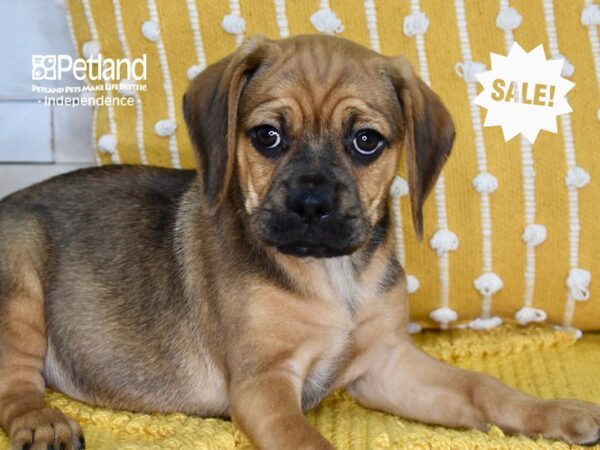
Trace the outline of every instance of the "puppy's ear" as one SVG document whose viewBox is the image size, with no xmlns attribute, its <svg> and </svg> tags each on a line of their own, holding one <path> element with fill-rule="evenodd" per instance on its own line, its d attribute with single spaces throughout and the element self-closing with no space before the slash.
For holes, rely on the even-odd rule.
<svg viewBox="0 0 600 450">
<path fill-rule="evenodd" d="M 413 220 L 417 238 L 421 241 L 423 233 L 423 218 L 422 209 L 425 198 L 432 188 L 441 171 L 442 167 L 449 155 L 454 141 L 455 131 L 450 114 L 440 99 L 414 72 L 409 62 L 403 56 L 390 59 L 390 77 L 394 86 L 403 113 L 406 136 L 406 153 L 408 177 Z"/>
<path fill-rule="evenodd" d="M 202 187 L 206 205 L 211 209 L 216 208 L 224 198 L 230 186 L 234 166 L 238 116 L 238 105 L 243 89 L 252 75 L 261 66 L 274 43 L 261 36 L 254 36 L 249 39 L 234 53 L 208 67 L 192 81 L 183 99 L 183 109 L 185 119 L 198 162 Z"/>
</svg>

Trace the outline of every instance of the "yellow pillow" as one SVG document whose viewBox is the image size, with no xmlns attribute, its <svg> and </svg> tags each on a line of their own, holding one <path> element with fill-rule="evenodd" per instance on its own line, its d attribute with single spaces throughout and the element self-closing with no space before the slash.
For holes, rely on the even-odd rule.
<svg viewBox="0 0 600 450">
<path fill-rule="evenodd" d="M 194 160 L 180 105 L 190 76 L 233 51 L 245 36 L 258 32 L 272 38 L 303 33 L 330 32 L 386 53 L 407 55 L 420 75 L 442 98 L 454 117 L 457 133 L 454 151 L 425 207 L 425 240 L 419 244 L 414 237 L 405 186 L 400 178 L 394 184 L 394 215 L 403 228 L 398 232 L 399 256 L 409 275 L 412 327 L 466 325 L 476 329 L 496 327 L 501 321 L 524 323 L 542 321 L 577 329 L 600 329 L 600 304 L 590 276 L 600 265 L 593 256 L 600 253 L 600 227 L 596 210 L 600 205 L 599 107 L 600 52 L 597 31 L 600 13 L 592 1 L 566 2 L 515 0 L 483 3 L 477 0 L 457 0 L 453 2 L 377 0 L 222 0 L 136 1 L 70 0 L 69 14 L 78 51 L 86 56 L 99 51 L 103 57 L 135 59 L 147 54 L 147 90 L 132 95 L 133 106 L 98 107 L 94 118 L 98 163 L 136 163 L 193 168 Z M 568 97 L 574 112 L 559 119 L 558 135 L 543 131 L 533 146 L 517 138 L 505 144 L 500 128 L 482 128 L 484 112 L 471 104 L 477 90 L 474 75 L 490 64 L 490 52 L 506 54 L 513 39 L 528 51 L 543 43 L 548 57 L 567 56 L 564 75 L 577 84 Z M 113 97 L 132 94 L 131 90 L 113 91 Z"/>
</svg>

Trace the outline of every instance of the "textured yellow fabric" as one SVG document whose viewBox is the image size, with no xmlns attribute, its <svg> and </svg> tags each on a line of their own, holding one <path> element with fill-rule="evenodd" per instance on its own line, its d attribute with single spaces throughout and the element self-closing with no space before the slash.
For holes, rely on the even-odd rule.
<svg viewBox="0 0 600 450">
<path fill-rule="evenodd" d="M 600 386 L 597 382 L 597 375 L 600 371 L 600 334 L 590 333 L 575 343 L 572 334 L 553 332 L 547 328 L 533 327 L 518 329 L 505 326 L 488 332 L 462 331 L 441 332 L 429 331 L 417 336 L 417 344 L 437 358 L 462 367 L 492 374 L 512 386 L 534 395 L 549 398 L 569 397 L 600 403 Z M 486 433 L 475 431 L 462 431 L 424 425 L 390 415 L 362 408 L 342 392 L 330 396 L 317 408 L 308 414 L 309 421 L 340 449 L 484 449 L 489 448 L 500 449 L 569 448 L 567 444 L 517 436 L 506 436 L 494 426 Z M 126 413 L 91 407 L 66 398 L 60 394 L 49 392 L 47 396 L 49 403 L 82 423 L 89 450 L 130 449 L 247 449 L 251 447 L 247 440 L 229 421 L 189 417 L 181 414 L 153 415 Z M 0 450 L 9 449 L 6 437 L 0 433 Z"/>
<path fill-rule="evenodd" d="M 147 91 L 139 93 L 142 110 L 131 106 L 101 107 L 96 112 L 96 141 L 109 132 L 117 138 L 116 154 L 98 152 L 99 163 L 141 163 L 144 154 L 149 165 L 171 166 L 174 160 L 169 150 L 170 144 L 183 167 L 193 167 L 194 161 L 179 103 L 188 83 L 187 70 L 200 62 L 212 63 L 236 49 L 238 37 L 223 30 L 223 19 L 238 7 L 246 26 L 239 39 L 257 32 L 275 38 L 286 33 L 285 20 L 290 35 L 317 32 L 310 17 L 328 5 L 344 27 L 338 35 L 381 50 L 385 54 L 405 54 L 418 70 L 426 66 L 433 89 L 440 94 L 454 117 L 457 128 L 456 148 L 445 170 L 445 206 L 449 228 L 458 238 L 458 248 L 448 253 L 447 277 L 442 271 L 443 261 L 427 243 L 439 227 L 435 192 L 425 206 L 425 242 L 418 244 L 414 238 L 407 197 L 401 198 L 407 272 L 417 278 L 421 286 L 411 297 L 412 319 L 426 326 L 436 325 L 428 315 L 438 307 L 447 306 L 458 312 L 458 324 L 483 316 L 498 315 L 510 321 L 525 302 L 526 271 L 532 279 L 532 306 L 545 310 L 550 323 L 589 329 L 600 328 L 600 303 L 592 280 L 590 300 L 576 303 L 572 320 L 568 313 L 566 281 L 570 268 L 582 268 L 594 274 L 599 264 L 594 256 L 600 251 L 600 223 L 595 214 L 600 196 L 600 159 L 595 150 L 600 139 L 596 116 L 600 103 L 598 81 L 593 62 L 593 51 L 599 52 L 597 38 L 593 39 L 592 27 L 583 26 L 580 17 L 589 0 L 561 1 L 543 0 L 460 0 L 441 2 L 434 0 L 329 0 L 230 0 L 159 0 L 137 1 L 69 0 L 69 13 L 74 37 L 80 54 L 85 43 L 97 38 L 103 57 L 124 58 L 124 40 L 133 59 L 146 53 L 148 62 Z M 534 222 L 546 226 L 549 238 L 535 249 L 535 260 L 526 268 L 526 247 L 521 238 L 526 223 L 520 139 L 505 144 L 499 127 L 482 130 L 488 169 L 499 181 L 498 191 L 490 195 L 490 250 L 485 250 L 480 194 L 473 189 L 472 180 L 478 174 L 476 136 L 466 81 L 457 75 L 454 67 L 465 60 L 462 37 L 466 34 L 473 61 L 489 65 L 490 52 L 507 54 L 503 30 L 495 25 L 500 6 L 516 8 L 523 21 L 513 32 L 514 37 L 527 51 L 542 43 L 549 55 L 549 17 L 556 21 L 559 50 L 576 67 L 571 79 L 577 84 L 568 96 L 574 111 L 570 116 L 576 163 L 591 176 L 591 183 L 575 192 L 579 210 L 569 217 L 570 206 L 575 207 L 564 180 L 567 169 L 565 141 L 571 142 L 571 134 L 565 134 L 560 119 L 558 135 L 543 131 L 532 149 L 535 177 Z M 419 60 L 416 37 L 405 34 L 402 27 L 409 14 L 420 11 L 427 15 L 430 24 L 422 36 L 426 61 Z M 504 287 L 489 299 L 491 311 L 482 309 L 483 296 L 474 286 L 474 280 L 490 270 L 502 279 Z M 172 92 L 177 128 L 172 138 L 158 136 L 153 129 L 156 122 L 169 117 L 167 92 Z M 151 8 L 156 2 L 160 40 L 151 42 L 142 32 L 142 23 L 151 19 Z M 457 26 L 463 3 L 467 29 Z M 485 268 L 483 261 L 485 254 L 494 258 L 491 267 Z M 192 25 L 193 10 L 199 15 L 197 30 Z M 170 75 L 172 89 L 165 85 L 165 71 Z M 122 22 L 116 20 L 115 5 L 120 7 Z M 160 59 L 161 46 L 165 51 L 166 67 Z M 118 32 L 120 23 L 123 30 L 121 39 Z"/>
</svg>

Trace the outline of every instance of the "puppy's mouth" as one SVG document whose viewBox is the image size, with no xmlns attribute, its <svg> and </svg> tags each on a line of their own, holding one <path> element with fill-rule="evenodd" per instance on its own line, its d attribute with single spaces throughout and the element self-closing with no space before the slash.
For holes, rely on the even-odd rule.
<svg viewBox="0 0 600 450">
<path fill-rule="evenodd" d="M 299 241 L 288 244 L 275 247 L 282 253 L 294 256 L 301 257 L 328 258 L 346 255 L 353 253 L 354 249 L 350 248 L 344 249 L 338 249 L 322 244 L 313 244 Z"/>
<path fill-rule="evenodd" d="M 278 213 L 271 210 L 263 210 L 253 218 L 253 226 L 257 234 L 264 243 L 275 248 L 282 253 L 298 257 L 329 258 L 352 254 L 361 247 L 368 233 L 369 228 L 362 217 L 339 214 L 334 213 L 316 224 L 305 224 L 292 215 L 284 213 Z"/>
</svg>

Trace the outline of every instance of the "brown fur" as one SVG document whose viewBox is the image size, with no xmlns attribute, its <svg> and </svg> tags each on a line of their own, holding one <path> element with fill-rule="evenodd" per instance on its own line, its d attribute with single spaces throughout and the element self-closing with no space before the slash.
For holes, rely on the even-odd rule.
<svg viewBox="0 0 600 450">
<path fill-rule="evenodd" d="M 415 349 L 407 333 L 406 283 L 403 271 L 394 254 L 394 239 L 387 216 L 387 193 L 405 146 L 416 234 L 422 234 L 422 205 L 450 151 L 455 133 L 450 116 L 438 97 L 416 77 L 404 58 L 386 58 L 350 42 L 330 37 L 302 36 L 280 41 L 253 38 L 229 57 L 207 68 L 190 86 L 184 102 L 184 112 L 200 165 L 199 176 L 191 171 L 125 167 L 85 170 L 56 178 L 13 195 L 0 202 L 0 423 L 10 436 L 13 448 L 80 448 L 80 426 L 42 403 L 45 384 L 91 404 L 148 412 L 177 411 L 204 416 L 230 416 L 259 448 L 329 449 L 332 445 L 307 423 L 302 412 L 315 406 L 333 389 L 346 388 L 362 405 L 445 426 L 482 428 L 493 422 L 508 431 L 589 444 L 599 438 L 600 407 L 576 401 L 540 400 L 521 394 L 486 376 L 446 366 Z M 331 201 L 332 210 L 319 215 L 318 223 L 306 225 L 307 214 L 290 203 L 299 186 L 323 189 L 319 202 Z M 387 144 L 378 156 L 365 161 L 352 152 L 352 137 L 360 128 L 377 130 Z M 253 142 L 253 130 L 262 124 L 276 127 L 286 140 L 276 158 L 261 154 Z"/>
</svg>

